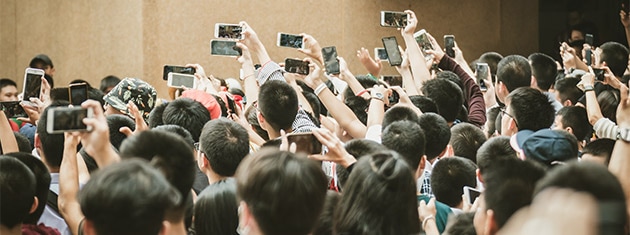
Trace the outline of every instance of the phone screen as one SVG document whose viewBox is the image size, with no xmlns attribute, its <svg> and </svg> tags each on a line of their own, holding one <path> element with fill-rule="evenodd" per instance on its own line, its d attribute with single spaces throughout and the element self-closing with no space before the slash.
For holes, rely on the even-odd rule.
<svg viewBox="0 0 630 235">
<path fill-rule="evenodd" d="M 48 111 L 49 118 L 47 124 L 49 133 L 59 133 L 69 131 L 86 131 L 88 130 L 87 126 L 83 123 L 83 119 L 91 115 L 88 114 L 90 110 L 84 108 L 78 107 L 56 107 L 58 108 L 53 108 Z"/>
<path fill-rule="evenodd" d="M 285 61 L 285 71 L 289 73 L 295 73 L 304 75 L 308 75 L 310 72 L 309 63 L 304 61 L 293 59 L 287 58 Z"/>
<path fill-rule="evenodd" d="M 445 37 L 444 35 L 444 40 L 446 49 L 446 53 L 449 57 L 454 58 L 455 56 L 454 46 L 455 42 L 454 37 L 453 35 L 446 35 Z"/>
<path fill-rule="evenodd" d="M 303 36 L 297 35 L 288 34 L 280 33 L 279 36 L 278 42 L 278 46 L 285 47 L 298 48 L 302 48 L 303 46 Z"/>
<path fill-rule="evenodd" d="M 165 64 L 163 71 L 163 80 L 168 80 L 168 73 L 176 73 L 193 75 L 196 73 L 196 69 L 191 67 L 176 66 L 166 65 Z"/>
<path fill-rule="evenodd" d="M 477 81 L 480 87 L 481 91 L 486 91 L 487 89 L 484 78 L 485 79 L 489 78 L 488 77 L 489 71 L 489 65 L 488 67 L 487 63 L 477 63 L 476 71 L 477 73 Z"/>
<path fill-rule="evenodd" d="M 324 60 L 326 72 L 329 74 L 339 74 L 340 72 L 340 67 L 339 62 L 337 58 L 337 54 L 336 47 L 332 46 L 328 47 L 322 48 L 322 52 Z"/>
<path fill-rule="evenodd" d="M 294 143 L 296 144 L 296 152 L 300 152 L 308 154 L 321 154 L 322 150 L 322 145 L 316 137 L 311 133 L 299 133 L 297 134 L 291 134 L 287 135 L 287 137 L 289 144 Z"/>
<path fill-rule="evenodd" d="M 387 53 L 385 49 L 383 48 L 375 48 L 375 55 L 377 55 L 378 59 L 382 61 L 387 61 L 388 59 Z"/>
<path fill-rule="evenodd" d="M 467 198 L 470 204 L 474 203 L 475 200 L 480 196 L 481 192 L 477 190 L 470 187 L 465 186 L 464 189 L 465 192 L 467 192 L 468 198 Z"/>
<path fill-rule="evenodd" d="M 424 29 L 414 34 L 416 41 L 419 44 L 423 51 L 432 50 L 433 50 L 433 47 L 427 35 L 425 30 Z"/>
<path fill-rule="evenodd" d="M 216 35 L 214 35 L 218 38 L 235 39 L 242 39 L 242 28 L 240 25 L 232 24 L 217 24 L 216 27 Z"/>
<path fill-rule="evenodd" d="M 399 50 L 397 41 L 395 37 L 386 37 L 382 39 L 383 44 L 387 54 L 390 65 L 395 66 L 401 65 L 402 63 L 402 58 L 401 54 Z"/>
<path fill-rule="evenodd" d="M 600 81 L 604 81 L 605 71 L 604 69 L 599 69 L 593 68 L 593 71 L 595 75 L 597 80 Z"/>
<path fill-rule="evenodd" d="M 28 101 L 32 97 L 39 98 L 41 89 L 41 79 L 42 75 L 37 74 L 27 73 L 26 76 L 24 87 L 24 93 L 23 100 Z"/>
<path fill-rule="evenodd" d="M 88 99 L 88 89 L 87 84 L 83 83 L 81 84 L 74 84 L 69 87 L 70 99 L 71 103 L 74 105 L 80 105 L 85 101 Z"/>
<path fill-rule="evenodd" d="M 585 37 L 585 43 L 590 45 L 592 46 L 594 41 L 593 36 L 592 34 L 586 34 Z"/>
<path fill-rule="evenodd" d="M 382 11 L 381 14 L 381 26 L 386 27 L 405 28 L 408 22 L 408 14 L 403 12 L 394 12 Z"/>
<path fill-rule="evenodd" d="M 240 56 L 242 53 L 240 48 L 236 46 L 236 43 L 237 42 L 233 41 L 212 40 L 211 43 L 211 54 L 213 55 L 226 56 Z"/>
<path fill-rule="evenodd" d="M 592 64 L 592 53 L 591 49 L 585 49 L 585 56 L 586 64 L 589 66 L 593 65 Z"/>
<path fill-rule="evenodd" d="M 28 117 L 23 108 L 20 104 L 20 101 L 10 101 L 6 102 L 0 102 L 0 108 L 4 111 L 6 116 L 9 118 Z"/>
<path fill-rule="evenodd" d="M 168 81 L 169 86 L 179 88 L 183 86 L 183 87 L 192 88 L 194 87 L 194 83 L 195 77 L 191 75 L 182 74 L 174 73 L 170 73 L 169 78 L 169 83 Z"/>
</svg>

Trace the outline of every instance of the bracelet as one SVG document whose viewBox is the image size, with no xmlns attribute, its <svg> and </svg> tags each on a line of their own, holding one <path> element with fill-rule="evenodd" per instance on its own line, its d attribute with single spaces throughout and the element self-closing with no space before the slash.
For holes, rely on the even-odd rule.
<svg viewBox="0 0 630 235">
<path fill-rule="evenodd" d="M 433 219 L 435 222 L 435 219 L 433 215 L 431 215 L 427 216 L 427 217 L 423 219 L 422 225 L 422 229 L 425 230 L 426 230 L 425 228 L 428 221 L 428 220 Z"/>
<path fill-rule="evenodd" d="M 585 85 L 584 88 L 584 92 L 590 91 L 594 91 L 594 87 L 591 85 Z"/>
<path fill-rule="evenodd" d="M 361 96 L 369 91 L 366 89 L 365 89 L 360 92 L 355 95 L 357 96 Z"/>
<path fill-rule="evenodd" d="M 320 84 L 314 91 L 315 96 L 316 95 L 319 95 L 323 90 L 327 88 L 326 84 L 324 83 Z"/>
</svg>

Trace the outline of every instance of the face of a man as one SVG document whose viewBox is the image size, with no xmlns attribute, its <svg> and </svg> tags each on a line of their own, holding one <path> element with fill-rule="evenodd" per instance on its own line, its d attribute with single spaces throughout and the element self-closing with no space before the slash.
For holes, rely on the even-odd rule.
<svg viewBox="0 0 630 235">
<path fill-rule="evenodd" d="M 501 135 L 506 136 L 511 136 L 515 134 L 519 131 L 516 127 L 516 119 L 514 119 L 514 115 L 513 115 L 509 104 L 506 104 L 506 107 L 499 113 L 501 116 Z"/>
<path fill-rule="evenodd" d="M 18 96 L 17 98 L 18 92 L 18 91 L 16 87 L 11 85 L 9 85 L 0 89 L 0 102 L 14 101 L 18 101 Z"/>
</svg>

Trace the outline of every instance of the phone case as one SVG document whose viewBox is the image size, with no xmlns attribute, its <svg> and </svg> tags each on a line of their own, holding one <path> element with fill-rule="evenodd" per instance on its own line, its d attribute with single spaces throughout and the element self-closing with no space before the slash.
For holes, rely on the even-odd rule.
<svg viewBox="0 0 630 235">
<path fill-rule="evenodd" d="M 179 73 L 170 73 L 166 76 L 168 76 L 167 81 L 167 86 L 170 87 L 177 88 L 181 88 L 182 86 L 173 85 L 173 81 L 176 79 L 188 79 L 192 80 L 192 86 L 188 86 L 182 85 L 185 87 L 189 88 L 193 88 L 196 86 L 197 82 L 194 75 L 183 74 Z M 186 82 L 189 83 L 191 82 Z"/>
<path fill-rule="evenodd" d="M 22 89 L 23 99 L 25 101 L 30 102 L 30 97 L 34 97 L 34 96 L 27 95 L 27 90 L 29 89 L 28 82 L 29 75 L 33 75 L 41 77 L 45 74 L 44 70 L 33 68 L 27 68 L 25 71 L 23 90 Z M 35 87 L 39 86 L 40 91 L 37 93 L 41 93 L 41 85 L 35 85 L 33 86 Z M 41 84 L 41 82 L 37 83 Z M 39 98 L 40 97 L 35 97 L 37 98 Z"/>
</svg>

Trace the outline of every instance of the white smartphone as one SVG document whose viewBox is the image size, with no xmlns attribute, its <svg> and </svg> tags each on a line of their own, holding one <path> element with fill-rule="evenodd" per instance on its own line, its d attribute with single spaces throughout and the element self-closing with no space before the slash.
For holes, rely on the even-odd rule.
<svg viewBox="0 0 630 235">
<path fill-rule="evenodd" d="M 379 60 L 384 61 L 388 61 L 387 51 L 383 48 L 382 47 L 380 48 L 374 48 L 374 53 L 377 57 Z"/>
<path fill-rule="evenodd" d="M 48 109 L 47 117 L 47 132 L 50 134 L 54 134 L 67 132 L 74 131 L 87 132 L 91 131 L 91 127 L 84 124 L 83 121 L 84 118 L 89 118 L 93 117 L 93 110 L 90 108 L 86 109 L 81 107 L 55 107 Z"/>
<path fill-rule="evenodd" d="M 242 31 L 242 27 L 241 26 L 237 24 L 218 23 L 216 24 L 215 25 L 215 29 L 214 34 L 215 38 L 230 39 L 243 39 Z"/>
<path fill-rule="evenodd" d="M 172 72 L 167 74 L 167 85 L 168 87 L 181 88 L 181 87 L 194 88 L 196 83 L 196 80 L 194 75 L 185 74 L 177 73 L 172 73 Z"/>
<path fill-rule="evenodd" d="M 304 38 L 300 35 L 283 33 L 278 33 L 277 44 L 277 46 L 281 47 L 300 48 L 304 48 L 304 44 L 303 42 Z"/>
<path fill-rule="evenodd" d="M 433 60 L 433 56 L 429 54 L 426 53 L 427 50 L 434 50 L 429 38 L 428 39 L 427 33 L 425 29 L 421 29 L 421 30 L 413 34 L 416 41 L 421 48 L 425 56 L 425 60 L 430 61 L 428 60 Z"/>
<path fill-rule="evenodd" d="M 381 12 L 381 18 L 380 25 L 383 27 L 405 28 L 408 23 L 408 14 L 404 12 L 382 11 Z"/>
<path fill-rule="evenodd" d="M 33 68 L 27 68 L 25 71 L 24 83 L 23 88 L 23 101 L 29 101 L 31 97 L 38 98 L 40 97 L 41 87 L 41 79 L 44 74 L 44 70 Z"/>
<path fill-rule="evenodd" d="M 242 55 L 242 52 L 240 48 L 236 46 L 236 42 L 235 41 L 227 40 L 211 40 L 211 55 L 222 56 L 237 57 Z"/>
<path fill-rule="evenodd" d="M 463 189 L 465 197 L 465 198 L 470 205 L 471 205 L 474 203 L 475 199 L 479 197 L 481 193 L 481 191 L 480 191 L 468 186 L 464 186 Z"/>
</svg>

